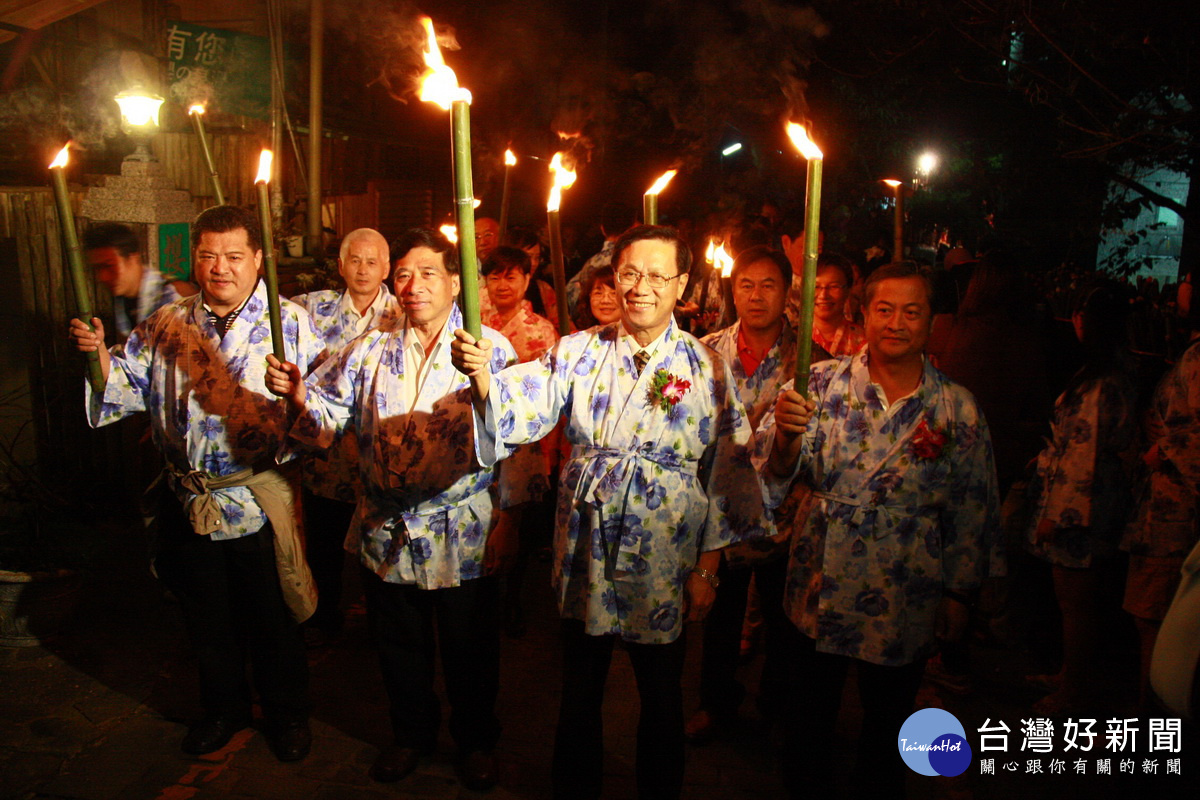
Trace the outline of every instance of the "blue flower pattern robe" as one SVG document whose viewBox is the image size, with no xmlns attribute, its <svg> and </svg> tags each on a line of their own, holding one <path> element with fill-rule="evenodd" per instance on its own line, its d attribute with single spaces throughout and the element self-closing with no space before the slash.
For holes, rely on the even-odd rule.
<svg viewBox="0 0 1200 800">
<path fill-rule="evenodd" d="M 468 378 L 452 367 L 449 348 L 454 330 L 462 326 L 461 312 L 454 306 L 413 407 L 404 406 L 402 385 L 418 376 L 406 374 L 405 351 L 415 333 L 407 329 L 403 315 L 362 336 L 307 378 L 307 411 L 297 419 L 290 435 L 301 444 L 328 449 L 351 421 L 357 432 L 364 491 L 358 502 L 346 544 L 347 551 L 358 551 L 362 563 L 387 582 L 415 585 L 425 590 L 452 587 L 481 576 L 486 539 L 493 523 L 495 470 L 476 461 L 473 440 L 473 408 Z M 501 508 L 525 501 L 521 476 L 501 473 Z M 494 343 L 493 372 L 516 360 L 514 350 L 498 333 L 485 328 L 485 334 Z"/>
<path fill-rule="evenodd" d="M 195 470 L 222 477 L 271 460 L 286 438 L 288 423 L 285 405 L 265 389 L 266 357 L 273 350 L 269 327 L 265 282 L 261 280 L 222 340 L 205 310 L 201 294 L 167 305 L 136 327 L 125 344 L 112 347 L 111 369 L 102 400 L 87 389 L 89 422 L 94 428 L 143 410 L 150 411 L 152 440 L 171 466 L 185 473 Z M 286 357 L 305 371 L 320 361 L 325 347 L 304 308 L 281 298 L 281 314 Z M 257 532 L 268 520 L 245 486 L 213 491 L 222 509 L 223 525 L 210 535 L 216 540 L 232 539 Z M 180 487 L 176 492 L 186 508 L 192 496 Z"/>
<path fill-rule="evenodd" d="M 812 366 L 809 387 L 818 407 L 803 438 L 798 477 L 816 489 L 816 500 L 804 527 L 792 537 L 784 609 L 803 634 L 815 640 L 817 650 L 890 666 L 907 664 L 930 655 L 934 641 L 934 615 L 944 588 L 966 593 L 976 589 L 989 570 L 998 541 L 998 492 L 988 429 L 970 393 L 926 362 L 921 383 L 912 394 L 886 407 L 880 387 L 870 381 L 865 352 Z M 922 458 L 913 450 L 912 439 L 923 419 L 931 430 L 948 434 L 938 458 Z M 767 480 L 771 493 L 787 490 L 788 481 Z M 763 429 L 774 428 L 774 413 L 762 422 Z"/>
<path fill-rule="evenodd" d="M 583 620 L 589 635 L 615 634 L 639 643 L 669 643 L 682 632 L 684 585 L 700 553 L 775 531 L 764 511 L 764 497 L 751 460 L 751 430 L 724 360 L 671 322 L 645 372 L 636 377 L 629 340 L 619 322 L 566 336 L 540 360 L 508 368 L 495 377 L 488 397 L 487 420 L 477 439 L 481 461 L 491 463 L 510 454 L 512 447 L 544 437 L 565 412 L 572 456 L 563 467 L 557 512 L 553 580 L 562 617 Z M 680 402 L 666 412 L 649 400 L 649 388 L 658 369 L 692 383 Z"/>
<path fill-rule="evenodd" d="M 309 454 L 304 460 L 304 481 L 307 488 L 319 496 L 354 504 L 362 489 L 358 468 L 359 459 L 356 436 L 347 434 L 341 437 L 337 447 L 326 452 Z M 337 354 L 359 335 L 358 324 L 359 318 L 346 291 L 322 290 L 296 296 L 292 300 L 307 309 L 330 354 Z M 367 324 L 369 328 L 377 327 L 400 313 L 398 302 L 384 283 L 379 288 L 380 296 L 376 297 L 374 315 Z"/>
</svg>

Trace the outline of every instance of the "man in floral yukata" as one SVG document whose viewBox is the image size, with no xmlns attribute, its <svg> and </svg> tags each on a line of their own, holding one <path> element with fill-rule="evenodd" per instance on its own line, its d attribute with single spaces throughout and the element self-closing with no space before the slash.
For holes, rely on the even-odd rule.
<svg viewBox="0 0 1200 800">
<path fill-rule="evenodd" d="M 280 761 L 301 760 L 310 749 L 307 660 L 298 625 L 312 613 L 316 598 L 296 529 L 291 482 L 274 467 L 274 457 L 288 434 L 287 408 L 265 392 L 266 355 L 272 351 L 266 285 L 259 275 L 263 239 L 256 214 L 242 207 L 222 206 L 206 209 L 192 225 L 193 263 L 201 294 L 167 305 L 134 328 L 126 344 L 104 350 L 101 321 L 93 318 L 94 332 L 77 319 L 71 322 L 71 335 L 80 351 L 98 350 L 106 382 L 102 396 L 87 388 L 88 423 L 98 427 L 142 410 L 150 411 L 152 438 L 166 460 L 155 564 L 158 576 L 179 600 L 198 662 L 204 718 L 190 728 L 182 743 L 183 752 L 197 756 L 218 750 L 251 722 L 250 692 L 246 686 L 244 646 L 249 654 L 268 739 Z M 286 357 L 307 370 L 320 360 L 324 345 L 303 308 L 283 299 L 280 312 Z"/>
<path fill-rule="evenodd" d="M 724 359 L 675 325 L 672 312 L 687 283 L 691 253 L 672 228 L 643 225 L 624 234 L 613 247 L 622 320 L 565 337 L 541 359 L 491 374 L 493 345 L 459 330 L 454 345 L 454 364 L 470 376 L 476 400 L 476 444 L 481 462 L 488 464 L 507 456 L 515 446 L 545 437 L 565 414 L 572 453 L 562 471 L 555 535 L 554 585 L 563 619 L 564 681 L 553 763 L 554 797 L 578 799 L 600 797 L 603 757 L 601 704 L 615 640 L 622 639 L 632 662 L 641 702 L 636 769 L 640 797 L 672 798 L 680 795 L 684 762 L 683 711 L 680 681 L 684 662 L 683 621 L 703 619 L 713 601 L 721 547 L 772 532 L 751 460 L 751 429 Z"/>
<path fill-rule="evenodd" d="M 308 559 L 318 591 L 318 607 L 304 628 L 306 641 L 313 646 L 323 644 L 339 632 L 342 625 L 341 602 L 345 539 L 362 486 L 357 467 L 359 458 L 356 435 L 343 435 L 337 448 L 311 454 L 304 461 L 304 492 L 303 501 Z M 297 296 L 292 300 L 307 309 L 331 356 L 336 354 L 357 337 L 382 324 L 398 313 L 397 300 L 384 282 L 390 270 L 388 242 L 378 231 L 361 227 L 346 235 L 341 244 L 338 264 L 339 272 L 347 287 L 343 290 L 320 290 Z"/>
<path fill-rule="evenodd" d="M 733 722 L 746 691 L 736 678 L 747 599 L 753 579 L 766 627 L 766 649 L 759 695 L 759 707 L 767 718 L 774 718 L 786 676 L 781 674 L 778 643 L 780 630 L 790 627 L 782 607 L 788 543 L 777 537 L 755 539 L 723 550 L 719 573 L 720 583 L 712 609 L 705 621 L 700 679 L 700 706 L 684 728 L 689 742 L 702 743 Z M 780 388 L 795 376 L 796 331 L 784 315 L 792 267 L 784 253 L 766 246 L 754 246 L 740 252 L 731 269 L 732 294 L 739 321 L 706 337 L 701 340 L 722 355 L 730 367 L 735 385 L 754 429 L 774 404 Z M 811 494 L 797 483 L 774 517 L 781 537 L 799 511 L 795 506 Z M 828 359 L 830 355 L 814 342 L 812 356 L 814 362 Z"/>
<path fill-rule="evenodd" d="M 460 751 L 455 765 L 462 784 L 473 790 L 489 789 L 496 781 L 494 750 L 501 730 L 494 708 L 499 680 L 498 574 L 511 563 L 517 543 L 517 521 L 509 509 L 526 501 L 524 479 L 506 466 L 496 487 L 496 470 L 477 461 L 473 444 L 473 408 L 469 380 L 450 365 L 450 340 L 463 319 L 455 301 L 460 289 L 460 268 L 455 248 L 441 233 L 415 228 L 402 235 L 391 248 L 395 257 L 394 288 L 404 314 L 360 337 L 303 381 L 297 366 L 271 361 L 267 387 L 287 399 L 299 415 L 290 435 L 299 443 L 319 449 L 331 447 L 350 422 L 357 431 L 363 487 L 346 544 L 359 553 L 370 628 L 380 657 L 396 743 L 384 749 L 370 770 L 375 781 L 395 782 L 409 775 L 436 747 L 441 713 L 434 685 L 436 645 L 440 647 L 446 690 L 451 708 L 450 733 Z M 484 328 L 496 343 L 489 368 L 498 371 L 517 357 L 503 336 Z"/>
<path fill-rule="evenodd" d="M 847 667 L 855 663 L 864 712 L 855 777 L 863 797 L 903 797 L 905 771 L 895 739 L 913 704 L 926 662 L 938 639 L 956 641 L 965 629 L 970 599 L 997 560 L 992 554 L 999 530 L 996 479 L 988 428 L 970 393 L 941 374 L 922 355 L 931 325 L 931 283 L 917 266 L 906 261 L 877 269 L 866 283 L 866 350 L 812 367 L 808 401 L 786 386 L 773 415 L 763 420 L 762 429 L 774 426 L 773 448 L 765 472 L 767 487 L 774 494 L 798 479 L 815 489 L 816 501 L 804 527 L 793 536 L 784 604 L 795 627 L 787 639 L 790 680 L 785 719 L 784 776 L 793 797 L 810 796 L 830 787 L 833 733 Z"/>
</svg>

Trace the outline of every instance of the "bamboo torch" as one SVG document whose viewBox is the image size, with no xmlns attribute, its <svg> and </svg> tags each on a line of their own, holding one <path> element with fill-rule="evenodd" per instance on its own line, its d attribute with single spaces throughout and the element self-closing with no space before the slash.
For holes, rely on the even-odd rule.
<svg viewBox="0 0 1200 800">
<path fill-rule="evenodd" d="M 645 225 L 658 225 L 658 197 L 678 171 L 673 169 L 660 176 L 644 195 L 643 202 L 643 220 Z"/>
<path fill-rule="evenodd" d="M 563 165 L 563 154 L 559 152 L 554 155 L 549 168 L 553 176 L 553 184 L 550 192 L 547 206 L 551 253 L 551 261 L 554 275 L 558 315 L 559 336 L 568 335 L 570 328 L 570 320 L 567 305 L 565 271 L 561 229 L 560 208 L 563 190 L 570 187 L 575 182 L 576 174 L 573 170 L 567 170 Z"/>
<path fill-rule="evenodd" d="M 455 73 L 443 62 L 431 18 L 422 16 L 421 21 L 427 36 L 426 71 L 422 80 L 419 97 L 423 101 L 432 102 L 451 112 L 453 163 L 455 186 L 455 206 L 461 269 L 461 305 L 465 330 L 477 339 L 481 336 L 481 326 L 479 296 L 479 272 L 475 239 L 474 198 L 472 176 L 470 135 L 470 113 L 471 93 L 464 88 L 459 87 Z"/>
<path fill-rule="evenodd" d="M 795 369 L 795 391 L 806 397 L 811 359 L 815 288 L 823 162 L 823 153 L 808 136 L 804 126 L 794 123 L 788 123 L 787 132 L 793 143 L 807 160 L 807 180 L 804 235 L 804 257 L 801 311 L 797 327 L 797 353 Z"/>
<path fill-rule="evenodd" d="M 200 143 L 203 156 L 210 175 L 217 205 L 225 205 L 225 198 L 219 175 L 216 169 L 203 123 L 203 116 L 205 112 L 205 106 L 201 104 L 194 104 L 189 109 L 188 113 L 192 119 L 195 130 Z"/>
<path fill-rule="evenodd" d="M 281 361 L 285 360 L 284 346 L 278 290 L 278 285 L 268 189 L 271 174 L 273 155 L 269 149 L 263 149 L 260 156 L 259 169 L 256 179 L 256 184 L 260 222 L 262 230 L 264 275 L 268 297 L 269 322 L 274 355 Z"/>
<path fill-rule="evenodd" d="M 894 189 L 895 195 L 894 228 L 893 261 L 901 261 L 904 257 L 904 187 L 903 182 L 893 179 L 885 179 L 883 182 Z"/>
<path fill-rule="evenodd" d="M 499 224 L 500 244 L 507 244 L 508 221 L 510 205 L 510 175 L 512 168 L 517 162 L 515 155 L 510 149 L 506 149 L 504 157 L 505 165 L 502 189 L 502 194 Z"/>
<path fill-rule="evenodd" d="M 92 303 L 87 281 L 83 254 L 78 240 L 74 216 L 70 203 L 64 171 L 69 161 L 69 141 L 60 151 L 49 167 L 59 222 L 67 252 L 67 264 L 76 300 L 79 319 L 94 331 L 91 321 L 93 316 Z M 99 394 L 104 392 L 105 382 L 98 352 L 86 353 L 88 376 L 93 392 Z"/>
</svg>

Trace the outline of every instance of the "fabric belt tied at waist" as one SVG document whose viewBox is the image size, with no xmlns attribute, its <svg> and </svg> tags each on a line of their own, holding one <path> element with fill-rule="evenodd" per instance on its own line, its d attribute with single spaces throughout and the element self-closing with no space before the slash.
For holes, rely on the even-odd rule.
<svg viewBox="0 0 1200 800">
<path fill-rule="evenodd" d="M 600 508 L 617 498 L 621 498 L 620 513 L 597 533 L 605 553 L 605 576 L 612 581 L 618 573 L 636 573 L 648 566 L 645 558 L 651 546 L 650 536 L 640 525 L 640 517 L 627 513 L 629 497 L 636 481 L 643 487 L 649 487 L 652 481 L 643 471 L 648 462 L 693 477 L 697 475 L 699 461 L 694 459 L 684 459 L 673 453 L 655 450 L 652 441 L 635 450 L 581 445 L 572 448 L 572 459 L 588 460 L 576 492 L 576 498 Z M 630 527 L 631 520 L 637 527 Z"/>
<path fill-rule="evenodd" d="M 293 488 L 287 477 L 277 469 L 256 470 L 247 468 L 226 476 L 215 476 L 196 470 L 185 473 L 173 467 L 167 467 L 176 484 L 193 495 L 192 501 L 186 505 L 187 515 L 194 531 L 200 535 L 209 535 L 220 529 L 224 519 L 218 500 L 213 491 L 243 486 L 248 489 L 271 523 L 274 533 L 274 548 L 278 575 L 285 600 L 294 619 L 298 622 L 308 619 L 316 609 L 317 596 L 315 584 L 305 557 L 305 547 L 296 519 Z"/>
<path fill-rule="evenodd" d="M 848 521 L 860 538 L 865 538 L 861 528 L 870 525 L 870 538 L 877 540 L 890 536 L 900 519 L 919 515 L 923 509 L 918 509 L 917 514 L 912 514 L 906 506 L 892 505 L 874 502 L 869 499 L 860 498 L 827 491 L 813 491 L 814 496 L 820 499 L 848 506 L 853 508 Z M 890 524 L 881 526 L 876 518 L 879 513 L 887 517 Z"/>
</svg>

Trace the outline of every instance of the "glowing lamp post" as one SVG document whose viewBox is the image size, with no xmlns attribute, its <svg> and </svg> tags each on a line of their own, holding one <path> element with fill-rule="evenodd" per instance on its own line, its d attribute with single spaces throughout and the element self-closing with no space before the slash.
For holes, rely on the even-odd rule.
<svg viewBox="0 0 1200 800">
<path fill-rule="evenodd" d="M 797 324 L 797 353 L 795 370 L 795 390 L 806 397 L 811 360 L 815 289 L 823 163 L 823 153 L 808 136 L 804 126 L 794 123 L 788 123 L 787 130 L 790 139 L 807 161 L 807 180 L 804 237 L 804 254 L 802 296 L 799 320 Z"/>
<path fill-rule="evenodd" d="M 67 264 L 76 300 L 79 319 L 94 330 L 91 323 L 93 312 L 82 251 L 78 240 L 74 216 L 70 203 L 66 182 L 65 171 L 69 158 L 69 142 L 61 150 L 49 166 L 59 223 L 64 239 L 68 258 Z M 86 353 L 89 380 L 94 393 L 104 392 L 105 383 L 98 352 Z"/>
<path fill-rule="evenodd" d="M 904 186 L 902 181 L 886 178 L 883 182 L 894 189 L 895 197 L 894 226 L 893 261 L 901 261 L 904 257 Z"/>
<path fill-rule="evenodd" d="M 517 162 L 516 156 L 510 149 L 506 149 L 504 156 L 505 166 L 503 180 L 501 205 L 499 222 L 500 234 L 500 243 L 504 245 L 507 241 L 508 221 L 510 205 L 510 175 L 512 168 Z"/>
<path fill-rule="evenodd" d="M 271 175 L 273 155 L 269 149 L 265 149 L 261 152 L 256 184 L 259 214 L 262 231 L 264 275 L 268 297 L 269 322 L 274 355 L 281 361 L 285 360 L 283 335 L 282 331 L 276 266 L 268 187 Z"/>
<path fill-rule="evenodd" d="M 557 302 L 559 334 L 564 335 L 570 332 L 570 323 L 566 294 L 566 283 L 562 240 L 560 210 L 563 190 L 570 187 L 576 181 L 576 173 L 563 165 L 563 154 L 559 152 L 554 155 L 549 168 L 553 176 L 553 183 L 549 196 L 547 206 L 551 253 L 551 261 L 554 277 Z"/>
<path fill-rule="evenodd" d="M 209 172 L 217 205 L 225 205 L 225 198 L 224 193 L 205 131 L 203 120 L 203 116 L 206 110 L 203 104 L 193 104 L 188 111 L 199 141 L 204 159 Z"/>
<path fill-rule="evenodd" d="M 155 160 L 148 147 L 148 138 L 159 125 L 158 113 L 164 101 L 162 97 L 137 90 L 128 90 L 116 95 L 115 100 L 119 107 L 124 127 L 136 144 L 135 152 L 126 157 L 126 161 L 135 161 L 150 162 Z"/>
<path fill-rule="evenodd" d="M 453 167 L 455 182 L 455 206 L 461 269 L 461 304 L 465 330 L 477 339 L 481 336 L 481 327 L 479 297 L 479 272 L 475 238 L 474 199 L 472 176 L 470 134 L 470 113 L 471 93 L 464 88 L 459 87 L 455 73 L 443 62 L 431 18 L 422 16 L 421 20 L 426 32 L 427 50 L 425 54 L 426 70 L 421 85 L 419 96 L 422 101 L 432 102 L 451 112 L 452 132 Z"/>
<path fill-rule="evenodd" d="M 658 197 L 678 171 L 673 169 L 660 176 L 644 195 L 643 210 L 643 220 L 645 225 L 658 225 Z"/>
</svg>

